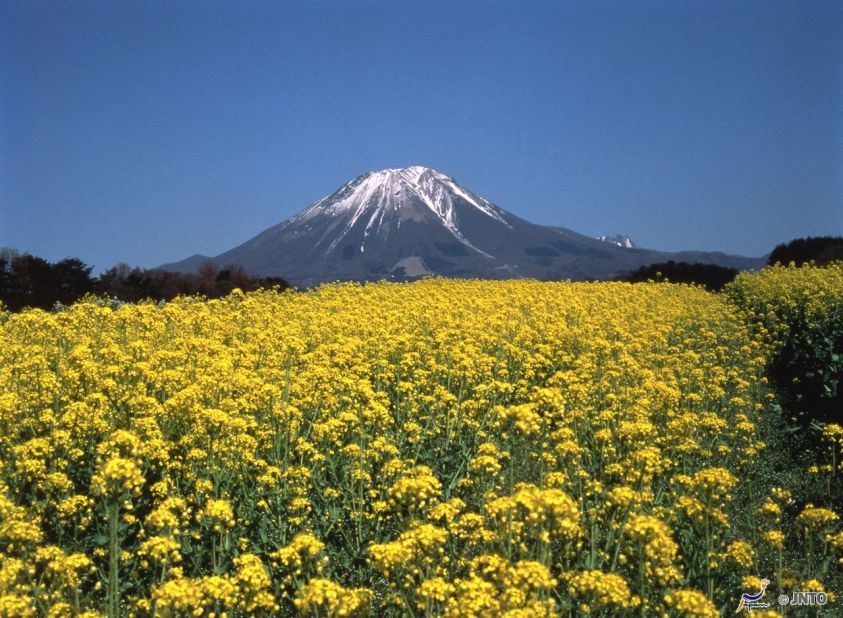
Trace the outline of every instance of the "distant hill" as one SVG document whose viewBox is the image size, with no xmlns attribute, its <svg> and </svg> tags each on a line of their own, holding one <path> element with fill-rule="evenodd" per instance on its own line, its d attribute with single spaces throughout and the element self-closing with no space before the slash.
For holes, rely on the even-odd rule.
<svg viewBox="0 0 843 618">
<path fill-rule="evenodd" d="M 264 231 L 240 245 L 215 257 L 195 255 L 178 262 L 162 265 L 161 269 L 193 273 L 208 259 L 219 266 L 236 262 L 255 276 L 282 276 L 294 285 L 305 287 L 332 280 L 411 279 L 427 275 L 488 278 L 587 279 L 612 277 L 655 262 L 676 261 L 709 263 L 741 270 L 762 267 L 765 259 L 695 251 L 670 253 L 625 246 L 592 238 L 565 228 L 538 225 L 518 217 L 459 185 L 453 178 L 430 168 L 418 166 L 365 173 L 287 220 Z"/>
</svg>

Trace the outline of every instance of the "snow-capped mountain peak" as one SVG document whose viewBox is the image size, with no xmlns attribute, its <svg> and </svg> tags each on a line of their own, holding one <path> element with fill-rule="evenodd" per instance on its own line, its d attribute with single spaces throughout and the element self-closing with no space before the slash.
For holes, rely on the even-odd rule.
<svg viewBox="0 0 843 618">
<path fill-rule="evenodd" d="M 329 245 L 329 250 L 335 249 L 363 222 L 365 227 L 358 251 L 364 252 L 366 240 L 370 234 L 379 234 L 385 226 L 397 230 L 406 221 L 439 223 L 460 243 L 483 256 L 492 257 L 471 243 L 460 228 L 460 220 L 469 216 L 466 209 L 490 218 L 507 227 L 512 227 L 506 218 L 506 212 L 460 186 L 454 179 L 434 169 L 422 166 L 402 167 L 369 172 L 358 177 L 333 193 L 318 201 L 293 218 L 291 222 L 304 223 L 311 219 L 328 217 L 343 221 L 343 225 Z"/>
<path fill-rule="evenodd" d="M 425 204 L 440 217 L 448 217 L 453 196 L 457 196 L 486 215 L 504 223 L 503 211 L 482 198 L 473 194 L 459 186 L 454 179 L 434 169 L 422 166 L 411 166 L 404 168 L 393 168 L 369 172 L 358 177 L 335 192 L 320 200 L 301 213 L 301 215 L 330 212 L 339 213 L 357 209 L 361 206 L 380 208 L 389 207 L 398 210 L 407 202 L 405 198 L 415 196 L 423 200 Z"/>
</svg>

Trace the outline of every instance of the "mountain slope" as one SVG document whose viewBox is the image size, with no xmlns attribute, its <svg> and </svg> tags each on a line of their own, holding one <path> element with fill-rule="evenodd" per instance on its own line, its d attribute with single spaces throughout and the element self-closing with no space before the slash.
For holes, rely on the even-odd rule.
<svg viewBox="0 0 843 618">
<path fill-rule="evenodd" d="M 331 280 L 407 279 L 430 274 L 459 277 L 506 278 L 517 277 L 550 278 L 602 278 L 665 259 L 703 261 L 741 268 L 760 266 L 759 260 L 713 253 L 666 253 L 621 247 L 562 228 L 536 225 L 518 217 L 460 186 L 454 179 L 428 167 L 413 167 L 367 172 L 287 220 L 264 231 L 239 246 L 209 259 L 221 266 L 235 262 L 256 276 L 281 275 L 295 285 L 308 286 Z M 193 257 L 160 267 L 167 270 L 194 271 L 202 256 Z"/>
</svg>

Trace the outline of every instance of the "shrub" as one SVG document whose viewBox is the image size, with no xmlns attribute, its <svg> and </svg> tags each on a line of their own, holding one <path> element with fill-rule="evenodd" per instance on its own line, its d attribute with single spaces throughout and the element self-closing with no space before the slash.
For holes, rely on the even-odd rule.
<svg viewBox="0 0 843 618">
<path fill-rule="evenodd" d="M 775 351 L 770 370 L 771 377 L 785 398 L 785 405 L 804 421 L 840 422 L 843 411 L 843 270 L 843 263 L 838 262 L 825 267 L 810 265 L 770 266 L 757 273 L 742 273 L 726 289 L 728 296 L 747 313 L 748 318 L 756 328 L 762 330 Z"/>
</svg>

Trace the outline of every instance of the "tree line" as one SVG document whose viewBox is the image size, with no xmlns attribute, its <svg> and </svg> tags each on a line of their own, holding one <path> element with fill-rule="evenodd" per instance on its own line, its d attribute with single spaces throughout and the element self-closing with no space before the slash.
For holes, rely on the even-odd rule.
<svg viewBox="0 0 843 618">
<path fill-rule="evenodd" d="M 92 276 L 92 268 L 77 258 L 66 258 L 55 263 L 27 253 L 21 254 L 11 249 L 0 249 L 0 301 L 10 310 L 17 311 L 25 307 L 52 309 L 57 304 L 68 305 L 88 294 L 104 295 L 125 302 L 136 302 L 144 300 L 167 301 L 179 295 L 200 295 L 210 298 L 219 298 L 238 288 L 245 292 L 261 288 L 277 287 L 282 290 L 291 286 L 281 277 L 253 277 L 237 264 L 220 268 L 210 261 L 203 264 L 196 273 L 183 273 L 154 269 L 133 268 L 121 263 L 105 271 L 98 277 Z"/>
<path fill-rule="evenodd" d="M 133 268 L 121 262 L 97 277 L 92 276 L 92 268 L 77 258 L 66 258 L 55 263 L 27 253 L 21 254 L 12 249 L 0 249 L 0 299 L 7 309 L 16 311 L 28 306 L 48 310 L 57 304 L 68 305 L 87 294 L 105 295 L 126 302 L 136 302 L 144 300 L 167 301 L 179 295 L 201 295 L 211 299 L 227 295 L 236 288 L 246 291 L 277 286 L 282 290 L 291 286 L 281 277 L 253 277 L 237 264 L 220 268 L 210 261 L 203 263 L 196 273 L 183 273 L 154 269 Z M 667 280 L 678 283 L 694 283 L 719 291 L 738 274 L 738 270 L 709 264 L 669 261 L 645 266 L 617 278 L 626 281 Z M 843 259 L 843 236 L 826 236 L 796 239 L 779 245 L 768 255 L 768 264 L 793 262 L 799 265 L 812 261 L 819 266 Z"/>
<path fill-rule="evenodd" d="M 660 281 L 665 280 L 676 283 L 694 283 L 715 291 L 720 290 L 737 276 L 738 270 L 711 264 L 669 261 L 642 266 L 636 271 L 618 276 L 617 280 L 633 282 Z M 789 242 L 777 245 L 767 258 L 767 265 L 781 264 L 786 265 L 792 262 L 798 266 L 811 262 L 819 266 L 824 266 L 834 261 L 843 261 L 843 236 L 824 236 L 795 239 Z"/>
</svg>

